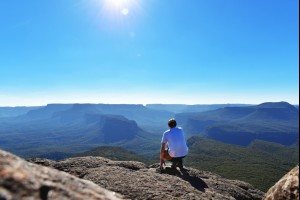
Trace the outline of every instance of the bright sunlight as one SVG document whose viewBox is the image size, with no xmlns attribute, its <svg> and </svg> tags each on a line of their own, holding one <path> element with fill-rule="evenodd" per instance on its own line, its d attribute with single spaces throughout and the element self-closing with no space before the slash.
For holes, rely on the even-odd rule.
<svg viewBox="0 0 300 200">
<path fill-rule="evenodd" d="M 114 12 L 116 14 L 128 15 L 130 13 L 130 9 L 133 3 L 133 0 L 104 0 L 104 4 L 105 10 L 109 10 L 110 12 Z"/>
</svg>

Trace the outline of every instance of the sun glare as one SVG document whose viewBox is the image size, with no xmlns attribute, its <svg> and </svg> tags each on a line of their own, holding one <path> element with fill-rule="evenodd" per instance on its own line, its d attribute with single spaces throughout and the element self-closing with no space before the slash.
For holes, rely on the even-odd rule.
<svg viewBox="0 0 300 200">
<path fill-rule="evenodd" d="M 133 0 L 104 0 L 104 3 L 105 9 L 110 11 L 111 12 L 112 12 L 124 15 L 128 15 L 130 13 L 130 9 L 132 5 Z"/>
<path fill-rule="evenodd" d="M 143 8 L 141 0 L 92 0 L 90 5 L 93 12 L 91 12 L 95 18 L 96 23 L 101 24 L 101 28 L 110 29 L 110 30 L 115 28 L 119 29 L 120 27 L 129 26 L 130 26 L 136 23 L 140 18 L 143 14 L 144 9 Z M 129 36 L 133 38 L 134 38 L 136 34 L 132 35 L 131 32 L 135 32 L 133 30 L 127 34 L 131 35 Z"/>
</svg>

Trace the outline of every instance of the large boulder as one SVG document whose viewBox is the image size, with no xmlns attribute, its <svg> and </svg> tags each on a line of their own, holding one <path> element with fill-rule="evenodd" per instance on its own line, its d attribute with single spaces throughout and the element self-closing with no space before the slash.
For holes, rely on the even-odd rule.
<svg viewBox="0 0 300 200">
<path fill-rule="evenodd" d="M 159 171 L 159 165 L 155 164 L 151 166 L 147 166 L 141 162 L 129 161 L 114 161 L 100 157 L 79 157 L 75 158 L 69 158 L 62 161 L 51 161 L 43 159 L 32 159 L 29 161 L 46 165 L 69 173 L 81 178 L 92 181 L 100 186 L 112 191 L 122 194 L 125 198 L 132 199 L 138 199 L 142 200 L 147 199 L 199 199 L 206 200 L 210 199 L 219 200 L 232 200 L 236 199 L 241 200 L 259 200 L 263 198 L 264 193 L 247 183 L 236 180 L 229 180 L 211 172 L 195 170 L 189 167 L 186 171 L 172 170 L 168 167 L 163 173 Z"/>
<path fill-rule="evenodd" d="M 289 172 L 285 175 L 272 187 L 267 192 L 264 197 L 264 200 L 298 200 L 299 198 L 299 166 L 296 166 Z"/>
<path fill-rule="evenodd" d="M 38 199 L 46 200 L 57 199 L 63 200 L 68 199 L 80 200 L 84 199 L 99 200 L 110 200 L 108 199 L 116 200 L 121 198 L 121 196 L 115 193 L 102 188 L 91 181 L 80 179 L 67 173 L 32 163 L 30 163 L 18 157 L 4 151 L 0 150 L 0 200 Z M 52 164 L 50 160 L 49 163 L 43 163 L 49 166 Z"/>
</svg>

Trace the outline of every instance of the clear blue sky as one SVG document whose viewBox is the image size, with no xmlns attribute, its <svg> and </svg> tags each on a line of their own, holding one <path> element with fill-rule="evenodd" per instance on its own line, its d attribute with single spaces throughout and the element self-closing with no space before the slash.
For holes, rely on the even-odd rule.
<svg viewBox="0 0 300 200">
<path fill-rule="evenodd" d="M 269 101 L 287 101 L 297 105 L 299 101 L 299 0 L 147 0 L 2 0 L 0 4 L 0 106 L 31 105 L 44 105 L 48 103 L 179 103 L 194 104 L 233 103 L 260 103 Z"/>
</svg>

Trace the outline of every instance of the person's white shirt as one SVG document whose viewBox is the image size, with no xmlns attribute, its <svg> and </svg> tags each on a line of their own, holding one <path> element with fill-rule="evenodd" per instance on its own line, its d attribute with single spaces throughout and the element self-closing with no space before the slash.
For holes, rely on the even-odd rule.
<svg viewBox="0 0 300 200">
<path fill-rule="evenodd" d="M 178 127 L 174 127 L 176 128 L 171 128 L 168 130 L 164 132 L 162 139 L 162 143 L 167 143 L 167 144 L 169 148 L 169 152 L 170 156 L 175 157 L 183 157 L 187 155 L 188 151 L 188 149 L 183 131 L 182 132 L 182 128 Z"/>
</svg>

